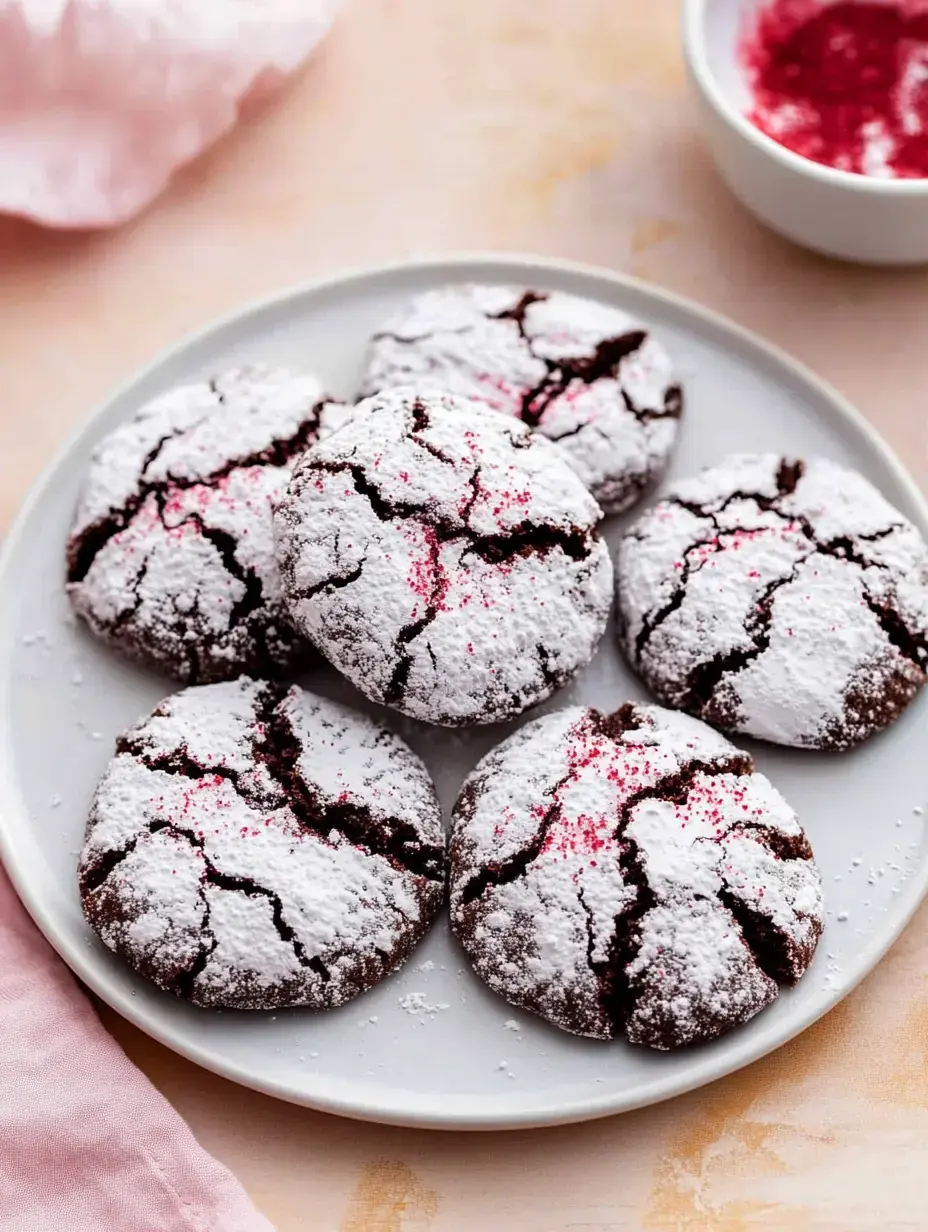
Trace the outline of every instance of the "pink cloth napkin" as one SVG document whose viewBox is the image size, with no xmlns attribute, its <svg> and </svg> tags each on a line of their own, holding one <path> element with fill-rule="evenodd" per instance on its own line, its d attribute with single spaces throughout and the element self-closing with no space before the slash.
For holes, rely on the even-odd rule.
<svg viewBox="0 0 928 1232">
<path fill-rule="evenodd" d="M 0 1227 L 5 1232 L 273 1232 L 268 1222 L 255 1211 L 238 1182 L 200 1147 L 183 1121 L 109 1036 L 68 970 L 45 942 L 25 912 L 4 872 L 0 869 Z"/>
<path fill-rule="evenodd" d="M 144 208 L 165 186 L 173 173 L 216 141 L 238 121 L 243 106 L 263 96 L 298 67 L 327 32 L 341 0 L 0 0 L 0 211 L 20 214 L 50 226 L 103 227 L 120 223 Z"/>
</svg>

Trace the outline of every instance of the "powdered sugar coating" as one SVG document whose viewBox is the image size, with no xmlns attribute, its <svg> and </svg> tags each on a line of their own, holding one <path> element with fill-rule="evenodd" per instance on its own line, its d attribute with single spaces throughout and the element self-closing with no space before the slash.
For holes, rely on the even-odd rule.
<svg viewBox="0 0 928 1232">
<path fill-rule="evenodd" d="M 603 632 L 610 602 L 611 561 L 595 529 L 601 515 L 598 506 L 549 441 L 480 404 L 450 395 L 397 389 L 361 402 L 348 423 L 305 453 L 274 516 L 281 569 L 293 621 L 364 694 L 428 722 L 455 725 L 503 720 L 546 697 L 589 660 Z"/>
<path fill-rule="evenodd" d="M 481 399 L 499 411 L 519 418 L 559 444 L 567 458 L 606 512 L 617 512 L 631 505 L 665 466 L 675 439 L 683 399 L 667 353 L 642 323 L 612 306 L 562 293 L 472 284 L 434 289 L 415 298 L 372 341 L 361 391 L 365 396 L 396 385 L 415 384 Z"/>
<path fill-rule="evenodd" d="M 102 439 L 93 456 L 68 544 L 68 593 L 75 610 L 97 634 L 127 655 L 188 682 L 229 678 L 243 671 L 277 672 L 296 664 L 304 650 L 286 618 L 274 553 L 271 507 L 284 488 L 295 458 L 320 434 L 331 408 L 316 377 L 255 366 L 229 371 L 211 381 L 178 387 L 144 405 L 132 419 Z"/>
<path fill-rule="evenodd" d="M 772 455 L 735 455 L 677 486 L 627 533 L 616 558 L 621 643 L 630 661 L 662 702 L 682 708 L 722 727 L 788 745 L 830 748 L 851 747 L 894 720 L 924 683 L 928 658 L 928 549 L 916 529 L 860 475 L 823 458 L 802 463 Z"/>
<path fill-rule="evenodd" d="M 117 743 L 117 752 L 95 794 L 78 872 L 86 917 L 107 944 L 139 972 L 166 989 L 204 1006 L 250 1008 L 302 1005 L 329 1009 L 362 992 L 400 964 L 429 926 L 443 899 L 444 845 L 439 804 L 423 764 L 398 737 L 358 713 L 294 687 L 289 689 L 245 679 L 192 688 L 170 697 Z"/>
<path fill-rule="evenodd" d="M 670 1048 L 713 1037 L 749 1019 L 776 998 L 779 982 L 795 983 L 810 963 L 824 922 L 820 877 L 794 812 L 749 758 L 712 729 L 686 716 L 654 706 L 629 704 L 610 716 L 577 706 L 545 716 L 523 727 L 486 756 L 467 780 L 454 809 L 451 851 L 451 921 L 481 977 L 507 1000 L 575 1033 Z"/>
</svg>

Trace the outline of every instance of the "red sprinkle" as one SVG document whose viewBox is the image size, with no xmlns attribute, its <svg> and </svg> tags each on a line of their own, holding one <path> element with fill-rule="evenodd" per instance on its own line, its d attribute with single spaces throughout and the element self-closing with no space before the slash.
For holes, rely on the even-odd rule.
<svg viewBox="0 0 928 1232">
<path fill-rule="evenodd" d="M 748 116 L 761 131 L 799 155 L 840 170 L 881 177 L 919 178 L 928 176 L 928 3 L 924 0 L 898 0 L 887 3 L 847 0 L 823 6 L 820 0 L 772 0 L 761 11 L 742 41 L 742 60 L 753 89 L 754 105 Z"/>
</svg>

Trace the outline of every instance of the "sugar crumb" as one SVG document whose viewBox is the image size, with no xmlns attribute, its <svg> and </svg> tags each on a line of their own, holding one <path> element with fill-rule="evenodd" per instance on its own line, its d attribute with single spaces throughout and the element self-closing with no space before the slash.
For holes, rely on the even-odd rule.
<svg viewBox="0 0 928 1232">
<path fill-rule="evenodd" d="M 446 1003 L 429 1004 L 425 992 L 411 992 L 397 999 L 401 1008 L 411 1015 L 416 1016 L 428 1016 L 433 1018 L 437 1012 L 447 1010 L 450 1006 Z"/>
</svg>

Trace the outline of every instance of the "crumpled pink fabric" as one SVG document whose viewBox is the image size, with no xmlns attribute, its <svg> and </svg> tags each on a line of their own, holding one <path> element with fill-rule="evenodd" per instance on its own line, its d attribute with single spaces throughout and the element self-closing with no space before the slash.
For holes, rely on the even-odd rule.
<svg viewBox="0 0 928 1232">
<path fill-rule="evenodd" d="M 242 100 L 268 88 L 299 65 L 329 28 L 341 0 L 0 0 L 0 211 L 24 215 L 44 224 L 65 227 L 101 227 L 120 223 L 144 207 L 161 191 L 173 173 L 234 125 Z"/>
<path fill-rule="evenodd" d="M 269 1223 L 254 1210 L 238 1182 L 200 1147 L 183 1121 L 108 1035 L 67 969 L 44 941 L 22 907 L 5 873 L 0 869 L 0 1227 L 5 1232 L 273 1232 Z"/>
</svg>

